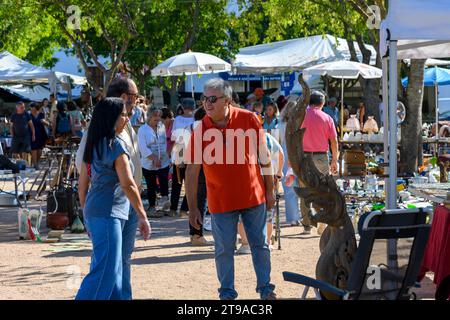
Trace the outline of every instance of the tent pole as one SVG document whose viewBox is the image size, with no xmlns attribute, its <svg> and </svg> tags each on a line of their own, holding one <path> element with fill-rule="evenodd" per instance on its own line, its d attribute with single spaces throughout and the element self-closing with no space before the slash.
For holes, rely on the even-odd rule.
<svg viewBox="0 0 450 320">
<path fill-rule="evenodd" d="M 388 196 L 388 200 L 387 207 L 390 209 L 395 209 L 397 197 L 396 196 L 397 191 L 396 188 L 397 166 L 397 115 L 396 117 L 397 102 L 397 41 L 390 41 L 389 74 L 389 145 L 390 149 L 389 156 L 389 173 Z"/>
<path fill-rule="evenodd" d="M 345 78 L 341 77 L 341 117 L 340 115 L 341 128 L 340 132 L 341 137 L 341 141 L 343 140 L 344 120 L 343 121 L 344 117 L 344 79 Z"/>
<path fill-rule="evenodd" d="M 388 58 L 384 57 L 382 60 L 382 68 L 383 72 L 382 83 L 382 92 L 383 114 L 383 125 L 384 131 L 383 135 L 384 149 L 384 161 L 385 165 L 384 173 L 388 176 L 389 164 L 388 160 L 389 156 L 389 132 L 388 128 L 389 120 L 388 97 L 389 99 L 388 88 Z M 385 185 L 387 191 L 388 178 L 385 178 Z M 387 192 L 385 194 L 385 203 L 387 203 Z"/>
<path fill-rule="evenodd" d="M 194 94 L 194 87 L 193 80 L 193 76 L 191 73 L 191 80 L 190 78 L 191 82 L 191 87 L 192 97 L 195 101 Z"/>
<path fill-rule="evenodd" d="M 437 141 L 439 140 L 439 125 L 438 127 L 439 119 L 439 111 L 438 88 L 438 84 L 439 83 L 435 82 L 435 114 L 436 128 L 436 132 L 435 136 Z M 437 143 L 436 148 L 436 154 L 439 146 Z"/>
<path fill-rule="evenodd" d="M 387 200 L 386 207 L 389 209 L 396 209 L 397 203 L 397 190 L 396 186 L 397 174 L 397 115 L 396 117 L 397 104 L 397 40 L 390 40 L 389 43 L 389 146 L 390 150 L 389 155 L 389 176 L 387 192 Z M 389 239 L 387 244 L 388 254 L 387 259 L 389 268 L 395 272 L 398 270 L 397 251 L 397 241 L 393 239 Z M 397 287 L 394 282 L 392 286 Z"/>
</svg>

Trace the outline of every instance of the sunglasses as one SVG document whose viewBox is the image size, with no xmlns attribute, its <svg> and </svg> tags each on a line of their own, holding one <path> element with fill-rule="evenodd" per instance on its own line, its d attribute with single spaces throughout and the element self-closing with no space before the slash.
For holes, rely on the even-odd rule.
<svg viewBox="0 0 450 320">
<path fill-rule="evenodd" d="M 207 97 L 208 96 L 202 96 L 201 99 L 201 101 L 205 103 L 205 102 L 209 102 L 209 103 L 213 104 L 218 101 L 217 100 L 226 97 L 224 96 L 219 97 L 215 96 L 211 96 Z"/>
</svg>

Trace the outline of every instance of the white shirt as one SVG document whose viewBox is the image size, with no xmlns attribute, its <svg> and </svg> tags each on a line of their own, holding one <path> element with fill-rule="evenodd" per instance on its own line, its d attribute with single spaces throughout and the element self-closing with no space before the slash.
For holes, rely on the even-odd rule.
<svg viewBox="0 0 450 320">
<path fill-rule="evenodd" d="M 171 140 L 175 142 L 174 147 L 173 145 L 171 157 L 173 163 L 178 165 L 184 162 L 183 160 L 186 141 L 189 141 L 191 126 L 194 122 L 194 118 L 192 117 L 177 116 L 173 122 Z"/>
<path fill-rule="evenodd" d="M 194 123 L 194 119 L 193 116 L 191 117 L 177 116 L 174 120 L 172 128 L 172 134 L 171 139 L 172 141 L 176 141 L 178 137 L 178 136 L 182 134 L 185 128 L 189 127 L 190 125 Z"/>
<path fill-rule="evenodd" d="M 142 167 L 148 170 L 157 170 L 166 167 L 170 165 L 170 161 L 169 157 L 167 153 L 167 149 L 166 132 L 164 124 L 160 122 L 157 127 L 156 131 L 147 124 L 145 124 L 139 128 L 138 133 L 138 140 L 139 148 L 141 155 L 141 161 Z M 153 161 L 148 158 L 151 155 L 156 155 L 161 162 L 161 167 L 156 167 Z"/>
</svg>

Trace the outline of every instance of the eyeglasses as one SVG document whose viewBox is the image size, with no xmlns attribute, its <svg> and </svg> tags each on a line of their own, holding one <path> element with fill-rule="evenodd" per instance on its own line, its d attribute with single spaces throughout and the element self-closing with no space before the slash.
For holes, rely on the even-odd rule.
<svg viewBox="0 0 450 320">
<path fill-rule="evenodd" d="M 219 97 L 215 96 L 211 96 L 207 97 L 208 96 L 202 96 L 201 99 L 201 101 L 205 103 L 205 102 L 209 102 L 209 103 L 213 104 L 218 101 L 217 100 L 226 97 L 224 96 Z"/>
<path fill-rule="evenodd" d="M 127 92 L 127 95 L 134 97 L 138 97 L 139 94 L 137 93 L 131 93 Z"/>
</svg>

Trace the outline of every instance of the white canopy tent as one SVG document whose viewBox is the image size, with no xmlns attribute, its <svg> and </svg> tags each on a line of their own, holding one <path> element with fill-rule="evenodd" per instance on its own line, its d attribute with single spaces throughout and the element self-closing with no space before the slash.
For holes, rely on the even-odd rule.
<svg viewBox="0 0 450 320">
<path fill-rule="evenodd" d="M 446 60 L 434 59 L 430 58 L 426 60 L 425 65 L 426 66 L 428 67 L 433 66 L 449 66 L 450 64 L 450 60 Z M 404 62 L 410 65 L 410 60 L 412 59 L 404 59 Z"/>
<path fill-rule="evenodd" d="M 88 83 L 86 77 L 80 76 L 62 72 L 56 71 L 55 70 L 55 74 L 59 82 L 64 83 L 69 83 L 69 80 L 71 84 L 77 86 L 82 86 L 87 84 Z"/>
<path fill-rule="evenodd" d="M 380 52 L 382 56 L 383 78 L 383 104 L 390 106 L 384 116 L 384 123 L 389 125 L 388 134 L 385 134 L 384 146 L 385 160 L 389 165 L 388 169 L 389 177 L 387 181 L 386 198 L 386 208 L 395 209 L 397 205 L 397 191 L 396 187 L 397 171 L 397 123 L 396 119 L 397 97 L 397 59 L 404 59 L 408 58 L 415 59 L 442 58 L 450 56 L 450 29 L 447 22 L 450 12 L 449 0 L 424 1 L 420 0 L 395 0 L 390 2 L 386 19 L 382 21 L 380 33 Z M 388 247 L 388 263 L 390 267 L 397 267 L 396 253 L 398 248 L 395 240 L 389 240 Z"/>
<path fill-rule="evenodd" d="M 34 101 L 41 101 L 45 98 L 48 99 L 51 92 L 49 88 L 43 85 L 39 84 L 30 86 L 22 84 L 11 84 L 9 85 L 0 85 L 0 88 L 5 90 L 14 95 L 18 96 L 20 99 Z M 71 98 L 78 99 L 81 95 L 83 87 L 77 84 L 71 91 Z M 65 94 L 58 92 L 57 97 L 58 100 L 65 100 L 68 98 L 68 94 Z"/>
<path fill-rule="evenodd" d="M 235 59 L 232 63 L 234 73 L 254 73 L 258 74 L 267 73 L 277 73 L 301 70 L 317 64 L 340 60 L 350 60 L 350 52 L 346 39 L 338 38 L 327 34 L 288 40 L 264 44 L 241 48 Z M 376 61 L 376 51 L 370 44 L 365 47 L 372 52 L 370 64 L 374 65 Z M 354 42 L 356 52 L 359 60 L 362 61 L 362 54 L 357 43 Z"/>
<path fill-rule="evenodd" d="M 39 87 L 34 90 L 30 90 L 29 85 L 49 84 L 51 93 L 57 93 L 57 85 L 61 83 L 71 96 L 72 90 L 71 85 L 80 86 L 87 84 L 87 80 L 85 77 L 49 70 L 39 66 L 35 66 L 15 56 L 7 51 L 0 52 L 0 84 L 5 85 L 5 89 L 21 94 L 32 97 L 38 97 L 42 96 L 43 91 L 48 91 L 47 89 Z M 24 86 L 15 86 L 19 84 Z"/>
<path fill-rule="evenodd" d="M 57 78 L 53 71 L 41 67 L 35 66 L 15 56 L 7 51 L 0 52 L 0 83 L 5 84 L 16 84 L 20 83 L 25 84 L 38 84 L 49 83 L 52 92 L 56 92 Z"/>
</svg>

